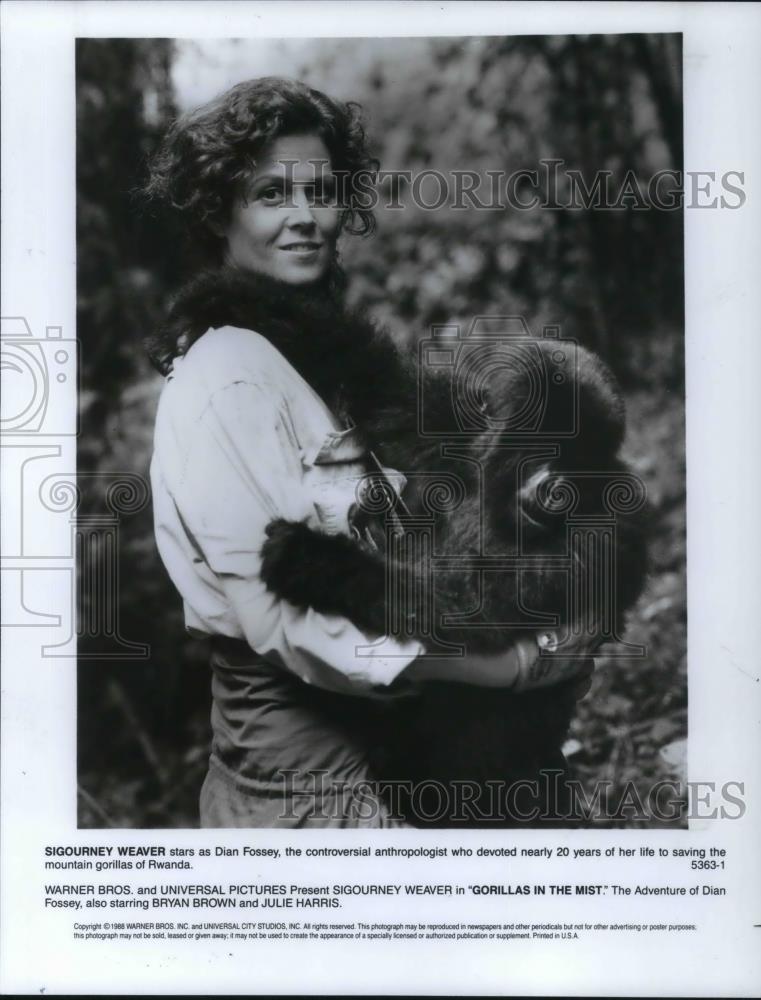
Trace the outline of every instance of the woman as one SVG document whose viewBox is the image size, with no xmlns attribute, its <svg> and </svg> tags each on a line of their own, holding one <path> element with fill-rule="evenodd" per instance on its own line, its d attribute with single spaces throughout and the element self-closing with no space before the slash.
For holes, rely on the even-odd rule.
<svg viewBox="0 0 761 1000">
<path fill-rule="evenodd" d="M 201 826 L 404 826 L 375 786 L 395 723 L 413 705 L 417 683 L 430 679 L 526 688 L 571 677 L 583 661 L 562 659 L 537 670 L 538 645 L 521 641 L 507 656 L 438 660 L 423 656 L 420 644 L 364 635 L 346 619 L 304 611 L 274 597 L 262 583 L 260 552 L 272 519 L 303 521 L 326 532 L 349 532 L 356 484 L 366 470 L 368 455 L 344 405 L 354 360 L 364 345 L 338 343 L 333 331 L 341 326 L 342 274 L 336 254 L 339 235 L 372 230 L 372 213 L 335 194 L 338 177 L 345 192 L 357 189 L 360 174 L 372 168 L 357 111 L 295 81 L 267 78 L 243 83 L 174 124 L 154 162 L 149 192 L 172 206 L 182 217 L 194 242 L 220 270 L 205 272 L 179 294 L 164 332 L 153 345 L 152 358 L 167 378 L 157 414 L 152 479 L 157 543 L 165 565 L 183 599 L 187 629 L 212 640 L 213 743 L 209 771 L 201 793 Z M 298 335 L 283 338 L 284 324 Z M 403 479 L 386 469 L 392 484 Z"/>
</svg>

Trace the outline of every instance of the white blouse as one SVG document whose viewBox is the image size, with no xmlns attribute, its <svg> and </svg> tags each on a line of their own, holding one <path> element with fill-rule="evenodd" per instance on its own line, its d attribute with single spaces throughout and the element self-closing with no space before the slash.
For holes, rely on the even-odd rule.
<svg viewBox="0 0 761 1000">
<path fill-rule="evenodd" d="M 387 687 L 424 648 L 416 641 L 401 643 L 390 637 L 368 637 L 346 619 L 296 607 L 270 593 L 259 577 L 260 551 L 268 522 L 277 517 L 306 522 L 322 531 L 349 533 L 348 509 L 355 500 L 356 483 L 365 472 L 364 451 L 355 430 L 344 431 L 323 401 L 266 338 L 249 330 L 227 327 L 206 332 L 175 365 L 162 390 L 156 421 L 151 475 L 156 541 L 163 561 L 184 602 L 186 627 L 193 633 L 245 639 L 254 651 L 296 673 L 304 681 L 334 691 L 372 695 Z"/>
</svg>

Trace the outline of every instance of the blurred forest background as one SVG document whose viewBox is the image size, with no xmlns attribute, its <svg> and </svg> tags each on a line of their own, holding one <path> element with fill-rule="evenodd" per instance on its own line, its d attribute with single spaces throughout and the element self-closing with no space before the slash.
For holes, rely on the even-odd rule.
<svg viewBox="0 0 761 1000">
<path fill-rule="evenodd" d="M 610 170 L 614 192 L 630 169 L 646 186 L 655 171 L 682 166 L 681 39 L 673 34 L 413 39 L 342 39 L 262 41 L 79 40 L 77 45 L 78 331 L 82 354 L 80 472 L 148 474 L 159 378 L 148 365 L 141 342 L 160 324 L 173 291 L 189 274 L 177 231 L 145 209 L 136 193 L 145 179 L 147 159 L 172 117 L 246 78 L 271 74 L 296 77 L 340 99 L 360 101 L 382 169 L 535 170 L 541 157 L 561 159 L 590 183 L 596 171 Z M 646 660 L 599 659 L 592 691 L 580 705 L 567 751 L 584 784 L 608 779 L 615 799 L 632 780 L 644 795 L 655 780 L 675 774 L 668 749 L 687 734 L 682 212 L 657 210 L 583 211 L 573 209 L 425 211 L 406 203 L 404 211 L 379 213 L 377 234 L 368 240 L 345 237 L 344 255 L 353 300 L 366 304 L 407 342 L 427 332 L 431 323 L 466 323 L 475 313 L 522 314 L 536 334 L 549 323 L 601 353 L 620 377 L 628 403 L 627 457 L 646 482 L 655 513 L 651 580 L 629 623 L 629 638 L 648 647 Z M 185 637 L 181 606 L 156 554 L 149 503 L 119 522 L 119 624 L 121 637 L 150 646 L 148 658 L 131 659 L 82 628 L 78 688 L 79 817 L 84 827 L 193 827 L 209 748 L 209 676 L 206 647 Z M 79 518 L 102 511 L 104 499 L 83 482 Z M 628 814 L 612 825 L 653 824 Z"/>
</svg>

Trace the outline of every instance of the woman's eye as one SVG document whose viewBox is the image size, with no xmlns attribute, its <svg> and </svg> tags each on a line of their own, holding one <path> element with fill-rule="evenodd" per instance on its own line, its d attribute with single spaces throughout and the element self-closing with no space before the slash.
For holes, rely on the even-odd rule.
<svg viewBox="0 0 761 1000">
<path fill-rule="evenodd" d="M 259 194 L 259 200 L 267 204 L 276 204 L 283 200 L 284 193 L 281 188 L 274 186 L 269 186 L 261 191 Z"/>
</svg>

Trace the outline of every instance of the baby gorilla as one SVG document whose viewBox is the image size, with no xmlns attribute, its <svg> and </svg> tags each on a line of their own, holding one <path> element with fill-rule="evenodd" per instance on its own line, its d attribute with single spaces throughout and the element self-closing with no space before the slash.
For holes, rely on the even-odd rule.
<svg viewBox="0 0 761 1000">
<path fill-rule="evenodd" d="M 381 539 L 376 498 L 383 489 L 392 498 L 382 476 L 368 479 L 354 519 L 355 537 L 322 534 L 301 523 L 272 521 L 263 550 L 262 578 L 271 590 L 296 605 L 346 617 L 369 633 L 416 635 L 433 653 L 458 645 L 476 653 L 508 650 L 519 635 L 535 634 L 542 624 L 576 620 L 614 640 L 622 634 L 624 616 L 642 590 L 646 570 L 643 522 L 644 489 L 618 457 L 624 431 L 624 408 L 614 378 L 597 356 L 568 342 L 522 338 L 438 343 L 439 352 L 458 357 L 452 365 L 416 367 L 417 399 L 409 398 L 407 413 L 399 412 L 399 399 L 389 406 L 381 390 L 365 409 L 360 425 L 370 445 L 385 464 L 405 472 L 404 513 L 390 500 Z M 571 682 L 521 694 L 464 684 L 426 683 L 412 719 L 397 733 L 398 775 L 418 783 L 417 793 L 406 802 L 407 820 L 423 826 L 430 816 L 434 825 L 513 825 L 537 807 L 545 821 L 561 821 L 569 805 L 564 794 L 565 763 L 561 750 L 576 703 Z M 466 797 L 468 808 L 440 809 L 441 795 L 451 807 L 455 802 L 453 782 L 459 782 L 460 806 Z M 504 791 L 518 780 L 520 784 L 507 802 Z"/>
</svg>

